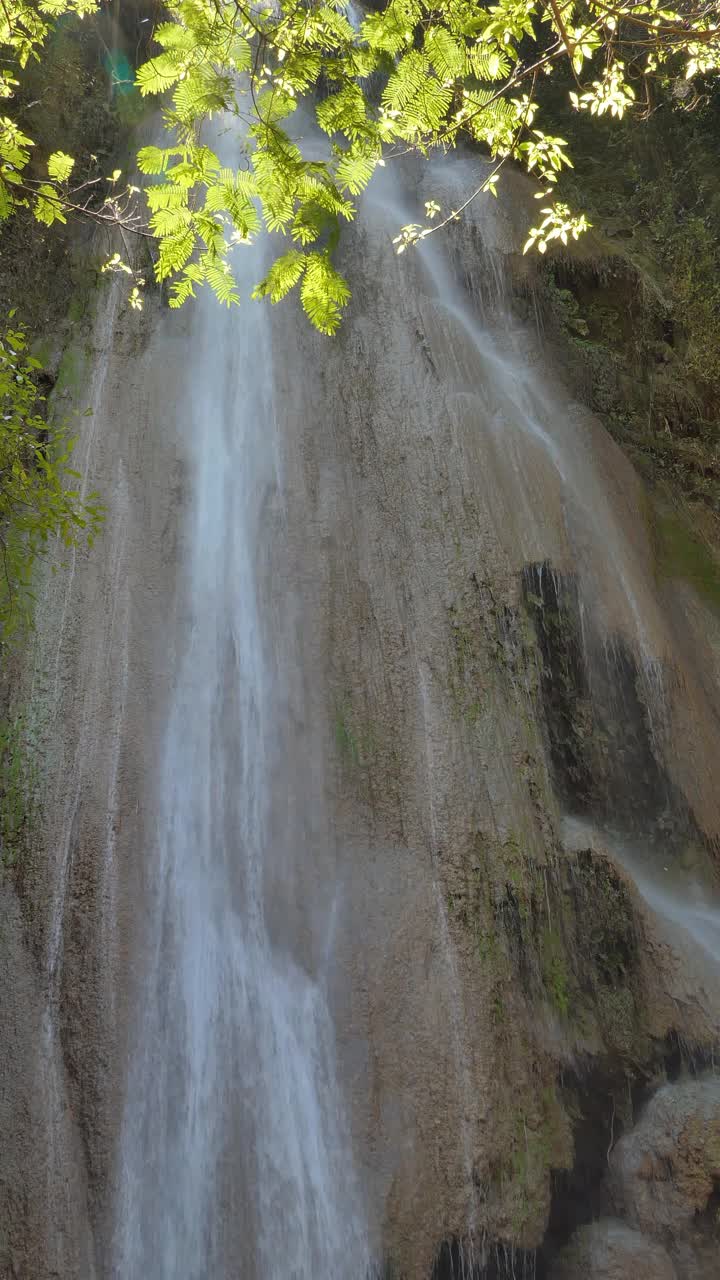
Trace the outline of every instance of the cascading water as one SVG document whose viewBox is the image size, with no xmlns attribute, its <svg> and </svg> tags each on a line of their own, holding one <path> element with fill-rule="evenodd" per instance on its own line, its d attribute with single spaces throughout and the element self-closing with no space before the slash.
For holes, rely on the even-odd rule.
<svg viewBox="0 0 720 1280">
<path fill-rule="evenodd" d="M 59 688 L 73 750 L 72 815 L 62 811 L 63 886 L 53 902 L 53 995 L 74 994 L 68 948 L 85 830 L 104 849 L 98 947 L 120 952 L 115 989 L 102 956 L 97 1039 L 119 1012 L 118 1050 L 86 1070 L 109 1116 L 121 1109 L 119 1132 L 107 1121 L 108 1171 L 97 1157 L 88 1178 L 98 1280 L 361 1280 L 387 1256 L 409 1280 L 425 1280 L 443 1240 L 469 1263 L 483 1262 L 484 1237 L 536 1247 L 543 1221 L 528 1223 L 526 1187 L 508 1210 L 513 1170 L 501 1160 L 518 1127 L 500 1120 L 533 1069 L 529 1026 L 543 1025 L 538 1062 L 561 1037 L 543 1005 L 537 1017 L 496 976 L 503 945 L 490 933 L 536 858 L 550 915 L 547 867 L 558 817 L 538 709 L 538 674 L 519 643 L 509 661 L 505 634 L 572 584 L 583 691 L 599 702 L 626 653 L 671 784 L 712 809 L 703 772 L 668 747 L 677 708 L 663 674 L 676 661 L 675 635 L 653 588 L 635 478 L 607 437 L 550 376 L 536 332 L 514 319 L 505 303 L 501 218 L 483 206 L 449 238 L 438 236 L 398 260 L 391 241 L 425 195 L 452 207 L 475 180 L 470 161 L 460 158 L 400 174 L 390 167 L 375 180 L 340 248 L 355 297 L 336 341 L 315 336 L 289 300 L 274 312 L 245 300 L 263 271 L 263 244 L 236 250 L 242 307 L 226 314 L 210 299 L 158 321 L 136 377 L 117 355 L 97 412 L 116 422 L 94 480 L 111 501 L 100 587 L 69 598 L 68 616 L 101 613 L 114 673 L 79 650 L 86 679 L 79 728 L 71 695 Z M 711 898 L 700 903 L 704 925 L 716 929 Z M 525 1170 L 533 1130 L 522 1113 Z M 690 679 L 683 692 L 691 708 L 702 700 Z M 106 1058 L 121 1060 L 106 1086 Z M 701 918 L 680 908 L 684 928 Z M 92 1059 L 81 1044 L 72 1062 Z"/>
<path fill-rule="evenodd" d="M 185 633 L 163 751 L 155 859 L 149 873 L 151 945 L 120 1148 L 120 1184 L 113 1274 L 126 1280 L 194 1280 L 235 1276 L 304 1280 L 365 1274 L 368 1263 L 363 1218 L 336 1071 L 333 1032 L 327 1001 L 327 952 L 318 967 L 292 936 L 299 937 L 296 904 L 286 903 L 282 939 L 273 938 L 268 916 L 274 885 L 312 854 L 301 827 L 277 822 L 293 783 L 282 716 L 287 697 L 287 656 L 273 631 L 262 568 L 277 532 L 272 516 L 278 503 L 282 538 L 282 481 L 274 421 L 273 364 L 268 315 L 260 309 L 230 317 L 201 302 L 188 341 L 186 432 L 192 475 Z M 241 264 L 241 286 L 247 294 L 261 272 L 260 250 L 247 249 Z"/>
<path fill-rule="evenodd" d="M 720 971 L 720 908 L 716 889 L 686 867 L 673 866 L 671 860 L 664 864 L 657 851 L 607 830 L 600 832 L 579 820 L 567 818 L 563 825 L 564 842 L 570 850 L 591 847 L 597 843 L 608 848 L 617 864 L 626 870 L 650 910 L 671 926 L 675 942 L 679 937 L 682 948 L 701 953 L 712 981 L 716 982 Z"/>
<path fill-rule="evenodd" d="M 663 628 L 634 550 L 598 476 L 590 437 L 537 367 L 532 337 L 504 313 L 497 265 L 483 320 L 462 295 L 442 240 L 422 246 L 409 265 L 396 261 L 391 236 L 412 215 L 398 174 L 380 177 L 365 202 L 350 261 L 370 238 L 383 275 L 371 277 L 375 323 L 387 305 L 402 316 L 399 331 L 376 329 L 360 356 L 351 342 L 363 323 L 348 319 L 350 345 L 304 355 L 297 337 L 281 338 L 285 321 L 247 304 L 233 316 L 204 301 L 193 312 L 178 412 L 190 469 L 190 497 L 177 669 L 162 756 L 154 850 L 147 878 L 150 946 L 121 1136 L 112 1274 L 127 1280 L 223 1280 L 237 1274 L 282 1280 L 360 1280 L 372 1262 L 367 1212 L 376 1226 L 383 1209 L 373 1200 L 373 1162 L 399 1158 L 363 1154 L 364 1182 L 355 1168 L 348 1089 L 337 1060 L 333 968 L 359 942 L 347 938 L 353 896 L 319 883 L 334 861 L 325 848 L 334 818 L 311 812 L 325 803 L 325 784 L 298 771 L 297 755 L 306 750 L 302 727 L 318 694 L 319 668 L 307 659 L 309 608 L 292 603 L 298 538 L 328 552 L 302 503 L 327 501 L 316 488 L 299 497 L 290 405 L 311 421 L 320 363 L 327 361 L 327 384 L 365 386 L 372 366 L 379 397 L 388 389 L 395 341 L 412 369 L 429 358 L 440 399 L 409 425 L 409 440 L 432 436 L 439 416 L 450 426 L 448 474 L 461 480 L 491 459 L 494 479 L 483 477 L 481 494 L 508 565 L 544 562 L 573 566 L 581 586 L 589 668 L 611 634 L 623 629 L 648 670 L 665 646 Z M 430 850 L 430 931 L 439 949 L 447 1082 L 456 1116 L 450 1123 L 463 1225 L 470 1243 L 479 1229 L 474 1159 L 476 1099 L 467 1007 L 436 862 L 448 824 L 444 753 L 445 693 L 423 661 L 419 625 L 408 620 L 425 765 L 424 823 Z M 243 250 L 239 284 L 245 297 L 262 271 L 261 248 Z M 326 407 L 336 431 L 348 430 L 347 412 L 331 392 Z M 368 354 L 390 340 L 390 359 L 385 369 Z M 403 342 L 402 329 L 423 334 L 423 348 Z M 357 571 L 340 553 L 339 570 L 351 578 Z M 410 575 L 427 572 L 420 548 Z M 389 430 L 400 422 L 390 396 Z M 322 760 L 309 760 L 310 773 L 323 773 Z M 444 181 L 444 170 L 430 169 L 430 182 Z M 331 459 L 324 482 L 333 493 Z M 328 747 L 314 740 L 309 755 Z"/>
</svg>

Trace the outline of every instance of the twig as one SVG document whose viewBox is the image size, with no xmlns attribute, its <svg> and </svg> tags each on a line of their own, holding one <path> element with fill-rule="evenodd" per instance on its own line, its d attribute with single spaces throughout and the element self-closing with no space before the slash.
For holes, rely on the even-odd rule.
<svg viewBox="0 0 720 1280">
<path fill-rule="evenodd" d="M 612 1108 L 610 1128 L 610 1139 L 607 1151 L 606 1158 L 608 1165 L 609 1162 L 614 1143 L 614 1130 L 615 1108 L 615 1099 L 613 1094 L 612 1103 Z"/>
</svg>

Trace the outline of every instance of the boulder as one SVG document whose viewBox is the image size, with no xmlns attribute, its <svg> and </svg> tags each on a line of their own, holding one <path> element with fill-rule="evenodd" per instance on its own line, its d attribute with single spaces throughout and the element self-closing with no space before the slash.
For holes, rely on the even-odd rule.
<svg viewBox="0 0 720 1280">
<path fill-rule="evenodd" d="M 550 1273 L 552 1280 L 676 1280 L 676 1273 L 672 1261 L 662 1245 L 652 1241 L 619 1220 L 608 1218 L 580 1227 L 559 1255 Z"/>
<path fill-rule="evenodd" d="M 649 1235 L 673 1241 L 681 1239 L 709 1208 L 713 1192 L 720 1189 L 720 1078 L 706 1078 L 663 1086 L 652 1098 L 637 1125 L 618 1142 L 611 1156 L 608 1186 L 614 1209 L 641 1231 Z"/>
</svg>

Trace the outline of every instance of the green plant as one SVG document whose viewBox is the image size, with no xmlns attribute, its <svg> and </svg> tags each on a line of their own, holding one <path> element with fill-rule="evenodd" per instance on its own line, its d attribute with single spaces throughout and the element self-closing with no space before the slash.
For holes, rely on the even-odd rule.
<svg viewBox="0 0 720 1280">
<path fill-rule="evenodd" d="M 136 188 L 120 183 L 120 169 L 78 182 L 73 154 L 59 147 L 36 166 L 23 114 L 0 116 L 0 220 L 23 206 L 45 225 L 65 221 L 69 213 L 157 238 L 156 278 L 169 281 L 172 305 L 180 305 L 205 283 L 227 304 L 240 300 L 230 266 L 234 250 L 264 227 L 288 241 L 252 295 L 278 302 L 296 287 L 311 323 L 325 334 L 336 331 L 351 289 L 332 263 L 342 224 L 355 216 L 355 202 L 388 156 L 454 145 L 463 138 L 483 147 L 491 162 L 457 206 L 442 210 L 437 200 L 426 200 L 423 220 L 400 227 L 395 240 L 399 254 L 450 224 L 480 195 L 493 195 L 506 160 L 517 159 L 538 181 L 544 204 L 525 244 L 544 253 L 551 241 L 566 244 L 589 226 L 586 216 L 554 196 L 558 175 L 571 164 L 566 139 L 537 126 L 543 115 L 536 84 L 572 68 L 573 84 L 565 99 L 574 115 L 593 120 L 639 115 L 636 84 L 644 88 L 648 115 L 654 86 L 683 82 L 678 104 L 693 105 L 697 91 L 720 67 L 720 27 L 707 0 L 616 0 L 615 5 L 589 0 L 579 9 L 563 0 L 504 0 L 487 7 L 461 0 L 391 0 L 352 22 L 345 0 L 251 6 L 239 0 L 175 0 L 166 6 L 134 81 L 141 94 L 164 96 L 168 146 L 144 146 L 138 155 L 141 171 L 158 179 L 149 189 L 150 224 L 143 224 L 134 201 Z M 37 58 L 60 17 L 93 14 L 98 0 L 4 0 L 0 14 L 0 93 L 11 111 L 28 59 Z M 208 143 L 205 120 L 225 111 L 245 124 L 245 154 L 238 168 L 225 167 Z M 329 141 L 322 157 L 286 125 L 302 100 Z M 121 50 L 108 51 L 106 63 L 117 99 L 125 100 L 133 69 Z M 116 252 L 110 261 L 134 278 L 133 271 Z M 135 279 L 130 303 L 140 306 L 139 279 Z"/>
<path fill-rule="evenodd" d="M 706 543 L 694 530 L 687 514 L 659 502 L 654 510 L 651 528 L 654 538 L 657 571 L 660 578 L 679 578 L 691 584 L 710 606 L 720 611 L 720 564 Z"/>
<path fill-rule="evenodd" d="M 5 868 L 15 866 L 22 855 L 36 812 L 36 801 L 38 777 L 35 753 L 29 741 L 23 716 L 19 715 L 12 719 L 0 719 L 0 861 Z"/>
<path fill-rule="evenodd" d="M 0 334 L 0 637 L 7 639 L 17 628 L 31 622 L 33 601 L 32 582 L 36 559 L 55 538 L 67 549 L 77 546 L 82 539 L 90 545 L 102 522 L 103 510 L 97 494 L 81 494 L 81 475 L 69 465 L 74 443 L 66 423 L 46 420 L 41 411 L 44 400 L 36 383 L 41 364 L 29 354 L 27 334 L 11 312 L 8 326 Z"/>
</svg>

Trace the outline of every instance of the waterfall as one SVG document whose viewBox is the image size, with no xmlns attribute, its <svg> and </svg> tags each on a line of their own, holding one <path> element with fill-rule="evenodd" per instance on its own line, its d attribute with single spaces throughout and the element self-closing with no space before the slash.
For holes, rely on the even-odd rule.
<svg viewBox="0 0 720 1280">
<path fill-rule="evenodd" d="M 121 1167 L 114 1274 L 126 1280 L 198 1280 L 235 1275 L 281 1280 L 364 1275 L 368 1262 L 362 1209 L 335 1062 L 334 1036 L 326 989 L 331 954 L 308 955 L 296 904 L 287 899 L 274 937 L 272 894 L 314 851 L 287 802 L 294 784 L 282 709 L 287 705 L 287 655 L 273 630 L 268 583 L 262 576 L 272 541 L 285 537 L 281 467 L 275 430 L 274 357 L 267 308 L 245 306 L 230 316 L 205 299 L 195 308 L 186 347 L 186 370 L 175 403 L 185 405 L 184 434 L 192 476 L 182 644 L 163 749 L 151 881 L 151 944 L 120 1147 Z M 245 297 L 262 271 L 262 246 L 243 249 L 238 275 Z"/>
<path fill-rule="evenodd" d="M 70 785 L 57 764 L 56 815 L 49 829 L 63 857 L 50 915 L 54 1109 L 63 1108 L 59 1016 L 65 1014 L 63 1052 L 81 1083 L 79 1117 L 88 1165 L 86 1206 L 98 1280 L 363 1280 L 387 1262 L 410 1280 L 427 1280 L 440 1247 L 480 1267 L 488 1240 L 534 1250 L 547 1220 L 511 1199 L 513 1168 L 501 1158 L 518 1133 L 512 1109 L 541 1089 L 532 1064 L 572 1058 L 568 1032 L 498 935 L 519 874 L 538 874 L 533 910 L 551 912 L 547 867 L 561 848 L 560 829 L 587 832 L 554 775 L 544 656 L 527 657 L 551 611 L 569 619 L 583 701 L 619 722 L 633 710 L 655 773 L 617 767 L 605 808 L 631 814 L 665 804 L 713 816 L 714 792 L 704 757 L 668 745 L 686 738 L 677 689 L 710 760 L 717 734 L 692 664 L 656 589 L 637 477 L 608 436 L 553 374 L 540 334 L 514 314 L 506 265 L 516 249 L 511 206 L 482 200 L 464 221 L 398 258 L 392 240 L 430 196 L 450 210 L 477 180 L 475 157 L 389 167 L 375 180 L 338 252 L 355 294 L 340 333 L 332 342 L 313 333 L 294 299 L 275 309 L 248 300 L 275 242 L 236 248 L 240 307 L 228 312 L 206 297 L 175 315 L 149 299 L 149 319 L 115 316 L 112 338 L 97 324 L 88 474 L 109 499 L 107 531 L 93 555 L 72 565 L 50 675 L 59 756 L 71 761 Z M 715 947 L 718 913 L 709 888 L 687 903 L 651 891 L 647 864 L 612 839 L 598 818 L 592 832 L 675 929 L 703 927 L 704 950 Z M 500 960 L 516 980 L 501 987 Z M 555 1096 L 549 1067 L 543 1095 Z"/>
</svg>

